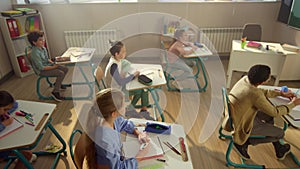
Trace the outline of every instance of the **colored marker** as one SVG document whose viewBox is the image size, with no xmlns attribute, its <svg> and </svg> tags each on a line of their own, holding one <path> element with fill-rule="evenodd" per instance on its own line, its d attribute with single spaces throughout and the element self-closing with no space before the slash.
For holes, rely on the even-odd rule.
<svg viewBox="0 0 300 169">
<path fill-rule="evenodd" d="M 33 119 L 32 119 L 28 116 L 26 115 L 25 117 L 29 122 L 34 123 Z"/>
<path fill-rule="evenodd" d="M 35 124 L 28 122 L 24 122 L 27 124 L 31 126 L 35 126 Z"/>
<path fill-rule="evenodd" d="M 148 144 L 149 143 L 145 143 L 141 144 L 140 150 L 143 150 Z"/>
</svg>

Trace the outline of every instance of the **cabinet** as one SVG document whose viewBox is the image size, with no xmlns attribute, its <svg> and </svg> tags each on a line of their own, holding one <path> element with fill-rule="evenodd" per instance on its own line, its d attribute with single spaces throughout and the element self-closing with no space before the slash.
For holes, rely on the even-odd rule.
<svg viewBox="0 0 300 169">
<path fill-rule="evenodd" d="M 20 77 L 24 77 L 33 73 L 34 73 L 27 60 L 25 56 L 25 48 L 30 45 L 27 39 L 28 32 L 35 30 L 40 30 L 45 32 L 45 30 L 41 13 L 37 13 L 33 14 L 29 14 L 20 16 L 12 17 L 6 17 L 0 16 L 0 26 L 3 36 L 5 43 L 10 59 L 12 66 L 16 76 Z M 47 42 L 46 35 L 45 33 L 45 42 Z"/>
</svg>

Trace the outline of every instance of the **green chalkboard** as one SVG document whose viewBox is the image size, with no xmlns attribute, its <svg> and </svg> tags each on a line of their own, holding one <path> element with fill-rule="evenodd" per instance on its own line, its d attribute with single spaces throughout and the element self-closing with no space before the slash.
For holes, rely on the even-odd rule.
<svg viewBox="0 0 300 169">
<path fill-rule="evenodd" d="M 300 29 L 300 0 L 294 0 L 293 3 L 290 16 L 288 24 L 289 26 L 294 27 Z"/>
</svg>

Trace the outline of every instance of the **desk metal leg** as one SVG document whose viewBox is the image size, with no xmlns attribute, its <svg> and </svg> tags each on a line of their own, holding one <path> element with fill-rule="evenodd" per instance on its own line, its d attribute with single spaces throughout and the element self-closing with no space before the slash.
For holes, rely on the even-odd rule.
<svg viewBox="0 0 300 169">
<path fill-rule="evenodd" d="M 157 109 L 158 109 L 158 111 L 160 114 L 162 122 L 166 121 L 165 120 L 164 116 L 163 111 L 160 106 L 158 100 L 158 99 L 155 92 L 157 92 L 154 90 L 158 90 L 154 88 L 150 88 L 148 89 L 151 94 L 151 95 L 153 99 Z"/>
<path fill-rule="evenodd" d="M 86 82 L 77 82 L 72 84 L 77 85 L 88 85 L 89 89 L 89 94 L 87 96 L 81 97 L 65 97 L 65 100 L 78 100 L 91 99 L 93 95 L 93 89 L 92 85 L 94 82 L 95 81 L 90 82 L 86 76 L 83 70 L 82 66 L 78 65 L 80 66 L 78 66 L 81 73 L 85 81 Z M 92 71 L 91 73 L 93 73 Z"/>
<path fill-rule="evenodd" d="M 27 169 L 35 169 L 33 167 L 28 160 L 24 157 L 22 153 L 17 150 L 13 150 L 14 154 L 15 153 L 19 160 L 21 160 Z"/>
<path fill-rule="evenodd" d="M 56 168 L 56 166 L 60 158 L 61 153 L 67 154 L 66 153 L 66 143 L 60 135 L 56 130 L 51 124 L 52 123 L 48 122 L 47 127 L 49 127 L 49 128 L 56 137 L 59 140 L 63 147 L 59 150 L 56 152 L 35 152 L 35 154 L 40 155 L 56 155 L 56 157 L 51 168 L 52 169 Z"/>
</svg>

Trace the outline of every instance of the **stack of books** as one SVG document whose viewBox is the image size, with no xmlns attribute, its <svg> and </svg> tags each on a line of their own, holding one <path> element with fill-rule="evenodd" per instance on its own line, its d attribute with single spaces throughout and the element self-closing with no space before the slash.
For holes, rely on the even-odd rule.
<svg viewBox="0 0 300 169">
<path fill-rule="evenodd" d="M 14 10 L 9 10 L 7 11 L 1 11 L 1 15 L 5 17 L 14 17 L 21 16 L 24 14 L 20 11 Z"/>
<path fill-rule="evenodd" d="M 35 9 L 29 8 L 16 8 L 14 9 L 21 12 L 25 15 L 31 14 L 35 14 L 39 12 Z"/>
</svg>

